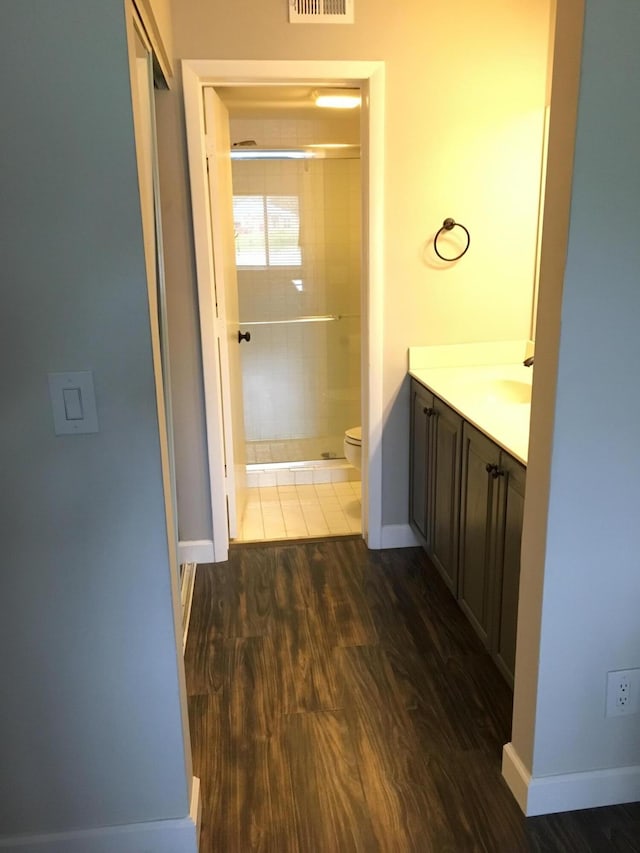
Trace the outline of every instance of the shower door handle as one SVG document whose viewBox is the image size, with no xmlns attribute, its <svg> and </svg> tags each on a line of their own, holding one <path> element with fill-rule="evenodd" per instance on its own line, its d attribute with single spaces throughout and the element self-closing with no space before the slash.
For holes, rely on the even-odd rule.
<svg viewBox="0 0 640 853">
<path fill-rule="evenodd" d="M 247 342 L 250 342 L 251 338 L 251 333 L 247 331 L 247 332 L 242 333 L 239 329 L 238 334 L 238 343 L 241 343 L 243 340 Z"/>
</svg>

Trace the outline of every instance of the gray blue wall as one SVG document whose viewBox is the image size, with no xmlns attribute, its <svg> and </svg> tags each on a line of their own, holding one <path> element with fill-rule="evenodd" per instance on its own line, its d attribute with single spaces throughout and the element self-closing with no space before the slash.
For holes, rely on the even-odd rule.
<svg viewBox="0 0 640 853">
<path fill-rule="evenodd" d="M 0 524 L 2 548 L 0 607 L 0 837 L 186 816 L 188 803 L 153 370 L 130 95 L 123 0 L 3 0 L 0 31 L 1 109 L 4 130 L 0 138 L 0 390 Z M 100 430 L 99 434 L 55 437 L 47 384 L 48 371 L 93 370 Z"/>
</svg>

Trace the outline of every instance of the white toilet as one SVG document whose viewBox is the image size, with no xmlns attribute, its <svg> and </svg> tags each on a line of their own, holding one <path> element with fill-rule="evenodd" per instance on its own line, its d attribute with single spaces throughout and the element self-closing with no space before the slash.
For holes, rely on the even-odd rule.
<svg viewBox="0 0 640 853">
<path fill-rule="evenodd" d="M 362 433 L 361 426 L 357 426 L 346 430 L 344 436 L 344 454 L 348 462 L 357 469 L 361 471 L 361 447 Z"/>
</svg>

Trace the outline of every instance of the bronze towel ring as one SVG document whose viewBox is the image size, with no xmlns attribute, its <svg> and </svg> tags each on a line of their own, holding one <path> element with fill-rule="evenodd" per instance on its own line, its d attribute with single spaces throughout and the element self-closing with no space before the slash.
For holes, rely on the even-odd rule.
<svg viewBox="0 0 640 853">
<path fill-rule="evenodd" d="M 470 245 L 470 235 L 468 229 L 460 223 L 458 223 L 452 218 L 446 218 L 443 223 L 442 227 L 439 229 L 434 238 L 434 249 L 438 257 L 444 261 L 449 262 L 453 262 L 461 258 L 467 251 Z M 456 226 L 462 229 L 466 233 L 467 241 L 465 248 L 460 253 L 460 254 L 452 258 L 444 257 L 439 251 L 437 247 L 437 240 L 443 231 L 450 231 Z"/>
</svg>

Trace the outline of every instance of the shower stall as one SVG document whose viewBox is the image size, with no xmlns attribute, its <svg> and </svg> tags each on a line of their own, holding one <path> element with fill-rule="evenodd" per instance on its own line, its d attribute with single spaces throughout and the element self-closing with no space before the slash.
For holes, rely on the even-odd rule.
<svg viewBox="0 0 640 853">
<path fill-rule="evenodd" d="M 327 466 L 344 464 L 343 439 L 345 430 L 361 423 L 360 386 L 360 353 L 361 178 L 358 146 L 344 145 L 265 150 L 241 145 L 232 154 L 234 214 L 239 305 L 242 332 L 250 332 L 250 342 L 241 345 L 247 465 L 283 467 L 305 464 Z"/>
</svg>

